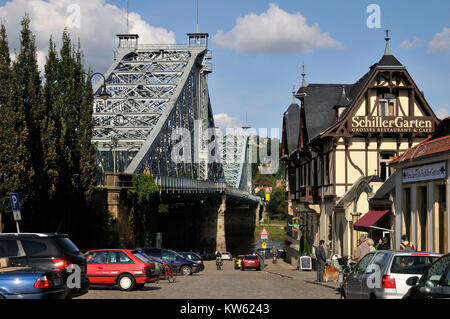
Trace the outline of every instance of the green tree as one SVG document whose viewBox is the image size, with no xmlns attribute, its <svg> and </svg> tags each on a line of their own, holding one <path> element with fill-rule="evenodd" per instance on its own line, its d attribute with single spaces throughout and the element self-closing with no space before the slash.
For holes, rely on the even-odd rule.
<svg viewBox="0 0 450 319">
<path fill-rule="evenodd" d="M 146 174 L 136 174 L 132 176 L 133 189 L 128 190 L 127 196 L 131 209 L 130 223 L 133 235 L 133 247 L 140 246 L 142 247 L 153 244 L 155 239 L 154 225 L 156 221 L 154 219 L 160 203 L 160 195 L 158 186 L 154 183 L 152 175 Z"/>
<path fill-rule="evenodd" d="M 285 219 L 286 215 L 286 210 L 285 193 L 283 188 L 279 187 L 273 187 L 272 190 L 270 197 L 270 201 L 268 202 L 267 207 L 268 216 L 271 218 Z"/>
</svg>

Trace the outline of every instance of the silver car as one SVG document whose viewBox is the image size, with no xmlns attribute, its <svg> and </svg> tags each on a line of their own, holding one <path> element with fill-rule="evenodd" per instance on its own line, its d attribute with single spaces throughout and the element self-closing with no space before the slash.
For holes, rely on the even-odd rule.
<svg viewBox="0 0 450 319">
<path fill-rule="evenodd" d="M 341 297 L 351 299 L 400 299 L 406 294 L 410 287 L 406 284 L 406 280 L 412 276 L 416 276 L 421 277 L 422 275 L 441 254 L 425 252 L 403 251 L 386 251 L 382 250 L 369 253 L 362 258 L 341 285 Z"/>
</svg>

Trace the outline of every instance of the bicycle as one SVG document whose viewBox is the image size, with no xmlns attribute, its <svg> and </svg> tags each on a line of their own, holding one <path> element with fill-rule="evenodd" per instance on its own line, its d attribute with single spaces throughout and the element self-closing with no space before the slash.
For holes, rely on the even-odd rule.
<svg viewBox="0 0 450 319">
<path fill-rule="evenodd" d="M 173 267 L 171 264 L 167 265 L 165 261 L 163 261 L 164 273 L 165 280 L 166 278 L 170 284 L 171 281 L 172 283 L 175 282 L 176 278 L 173 268 Z"/>
</svg>

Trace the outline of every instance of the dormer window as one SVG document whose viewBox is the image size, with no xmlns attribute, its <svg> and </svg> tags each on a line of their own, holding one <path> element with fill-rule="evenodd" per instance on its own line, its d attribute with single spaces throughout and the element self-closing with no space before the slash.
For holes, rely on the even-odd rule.
<svg viewBox="0 0 450 319">
<path fill-rule="evenodd" d="M 396 116 L 396 99 L 395 95 L 391 94 L 383 94 L 379 100 L 380 112 L 380 116 Z"/>
</svg>

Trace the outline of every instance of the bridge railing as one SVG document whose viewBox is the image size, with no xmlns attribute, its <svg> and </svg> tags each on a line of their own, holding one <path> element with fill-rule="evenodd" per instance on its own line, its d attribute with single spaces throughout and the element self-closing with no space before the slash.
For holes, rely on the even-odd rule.
<svg viewBox="0 0 450 319">
<path fill-rule="evenodd" d="M 207 192 L 224 193 L 227 188 L 226 184 L 222 182 L 214 182 L 208 181 L 196 180 L 185 178 L 162 176 L 154 176 L 154 180 L 156 184 L 157 184 L 161 191 L 185 192 Z"/>
</svg>

